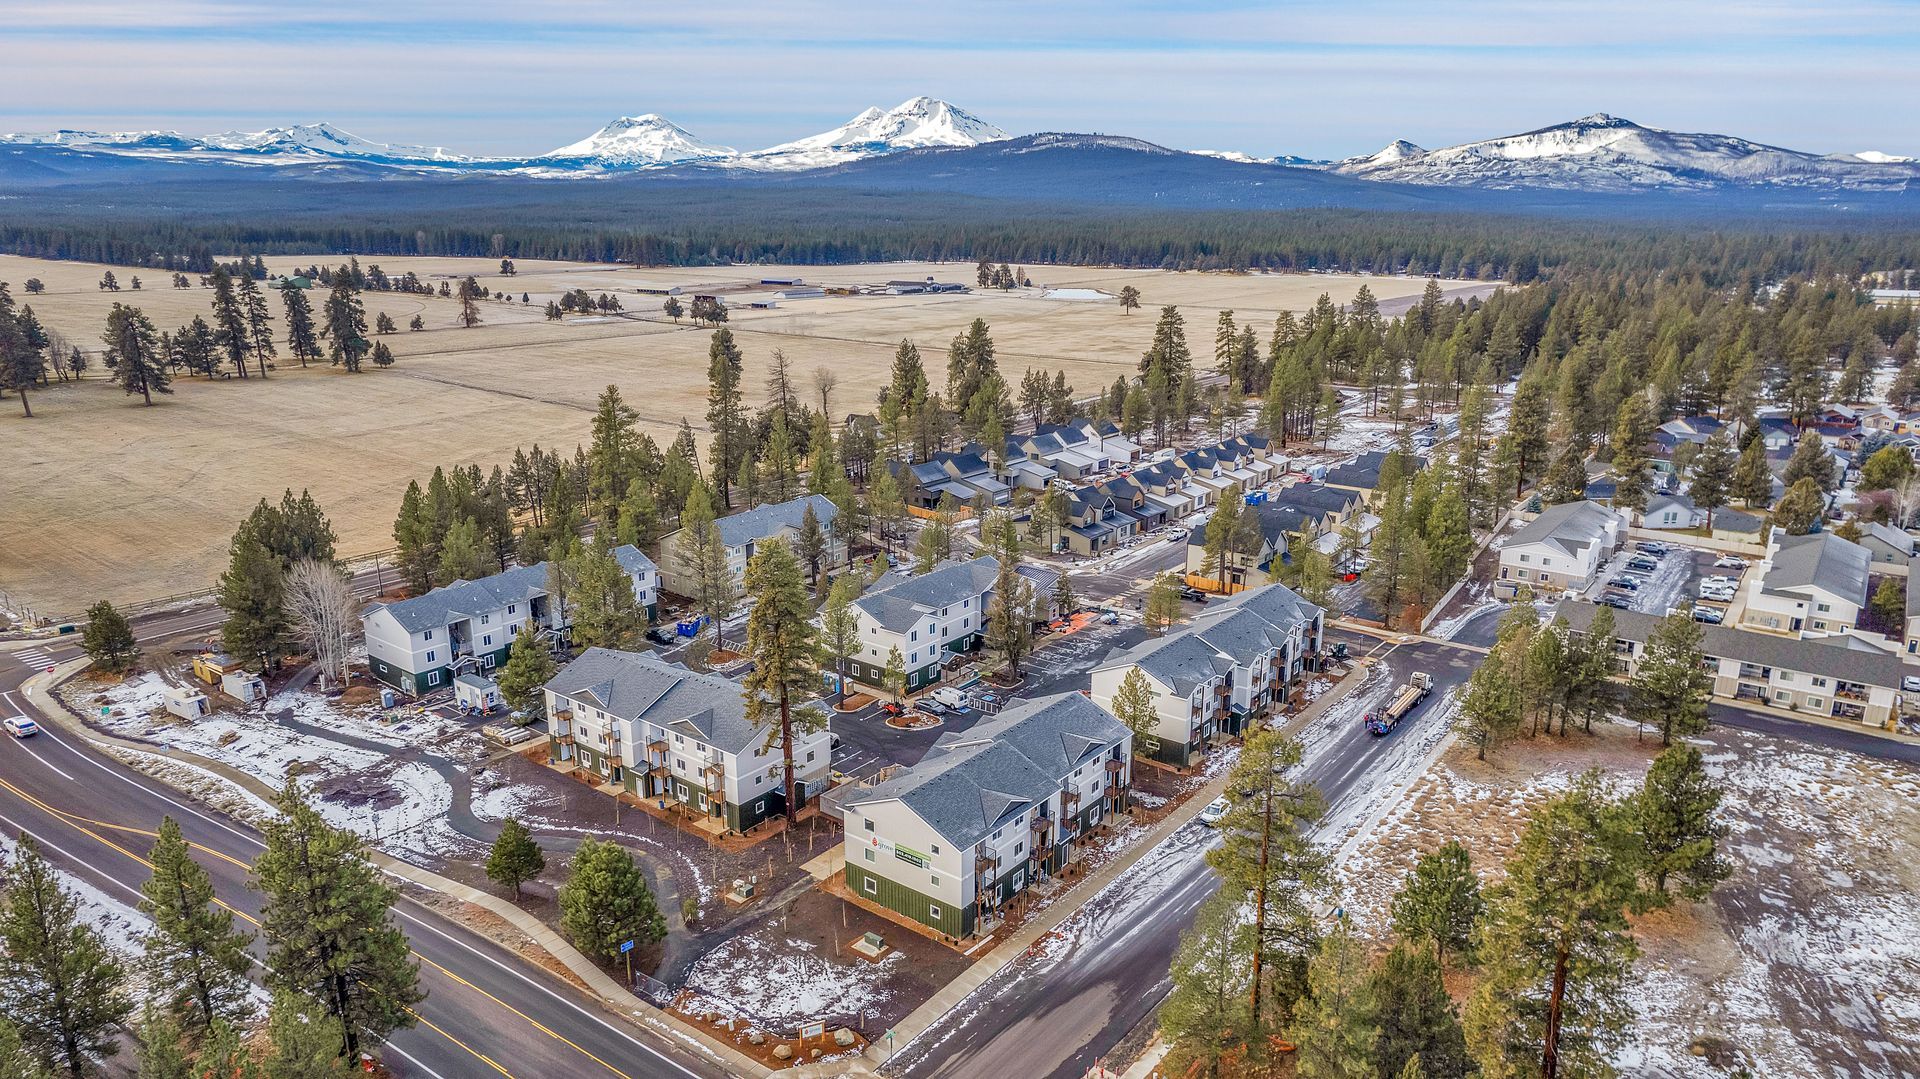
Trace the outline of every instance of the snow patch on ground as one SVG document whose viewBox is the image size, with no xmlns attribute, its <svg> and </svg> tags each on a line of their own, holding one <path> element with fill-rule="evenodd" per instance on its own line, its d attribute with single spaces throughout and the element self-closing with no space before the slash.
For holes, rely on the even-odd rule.
<svg viewBox="0 0 1920 1079">
<path fill-rule="evenodd" d="M 886 983 L 893 969 L 906 962 L 906 955 L 896 951 L 874 962 L 856 956 L 840 963 L 820 953 L 814 942 L 792 939 L 772 940 L 755 933 L 732 938 L 698 959 L 688 972 L 686 987 L 701 994 L 703 1003 L 712 1011 L 780 1029 L 790 1029 L 809 1021 L 858 1021 L 863 1013 L 891 999 Z"/>
</svg>

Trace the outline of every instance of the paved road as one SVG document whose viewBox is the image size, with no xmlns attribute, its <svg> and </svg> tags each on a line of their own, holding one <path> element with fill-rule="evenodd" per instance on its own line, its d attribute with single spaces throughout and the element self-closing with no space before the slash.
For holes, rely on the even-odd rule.
<svg viewBox="0 0 1920 1079">
<path fill-rule="evenodd" d="M 422 983 L 431 995 L 419 1008 L 420 1027 L 397 1035 L 383 1055 L 398 1075 L 431 1077 L 502 1076 L 520 1079 L 557 1075 L 631 1077 L 725 1075 L 724 1068 L 689 1055 L 675 1043 L 608 1017 L 593 1001 L 461 925 L 405 899 L 395 909 L 422 962 Z M 245 825 L 199 807 L 143 774 L 125 767 L 54 727 L 29 740 L 0 739 L 0 829 L 31 834 L 59 867 L 127 905 L 136 904 L 151 832 L 165 815 L 174 815 L 206 864 L 221 898 L 249 916 L 259 914 L 259 896 L 245 886 L 246 869 L 261 848 L 258 836 Z M 20 684 L 39 667 L 0 652 L 0 698 L 8 715 L 33 712 Z M 79 654 L 72 643 L 39 650 L 56 660 Z M 150 636 L 154 628 L 143 621 L 139 635 Z M 192 620 L 173 615 L 168 625 Z"/>
<path fill-rule="evenodd" d="M 1169 990 L 1168 969 L 1180 938 L 1198 907 L 1218 886 L 1203 857 L 1212 835 L 1195 823 L 1177 832 L 1061 927 L 1067 947 L 1018 961 L 963 1002 L 956 1012 L 903 1050 L 884 1070 L 895 1076 L 1002 1079 L 1011 1075 L 1076 1079 L 1156 1009 Z M 1332 842 L 1363 819 L 1389 781 L 1416 776 L 1444 731 L 1449 692 L 1465 682 L 1478 655 L 1424 642 L 1380 650 L 1376 670 L 1301 735 L 1308 754 L 1304 772 L 1326 795 L 1331 806 L 1322 833 Z M 1437 691 L 1411 718 L 1385 740 L 1367 736 L 1357 720 L 1360 713 L 1378 703 L 1413 669 L 1433 674 Z M 1375 641 L 1329 632 L 1329 640 L 1347 639 L 1359 655 L 1377 646 Z"/>
</svg>

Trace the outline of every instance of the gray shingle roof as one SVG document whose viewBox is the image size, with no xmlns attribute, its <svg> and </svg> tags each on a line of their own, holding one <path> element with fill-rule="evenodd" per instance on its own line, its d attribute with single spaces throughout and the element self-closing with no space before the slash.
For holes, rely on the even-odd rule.
<svg viewBox="0 0 1920 1079">
<path fill-rule="evenodd" d="M 1549 507 L 1533 520 L 1516 532 L 1505 544 L 1509 548 L 1525 544 L 1545 543 L 1572 556 L 1601 538 L 1606 522 L 1613 512 L 1590 501 L 1576 501 Z"/>
<path fill-rule="evenodd" d="M 1803 587 L 1817 587 L 1860 604 L 1865 604 L 1872 556 L 1864 547 L 1829 533 L 1816 533 L 1803 536 L 1779 536 L 1771 567 L 1760 583 L 1764 591 L 1774 592 Z"/>
<path fill-rule="evenodd" d="M 650 653 L 633 653 L 593 647 L 565 667 L 544 687 L 568 698 L 591 701 L 595 708 L 624 720 L 641 720 L 688 735 L 729 753 L 746 753 L 758 747 L 766 737 L 747 721 L 744 695 L 740 685 L 720 676 L 701 674 L 660 660 Z"/>
<path fill-rule="evenodd" d="M 1702 652 L 1712 659 L 1730 659 L 1773 668 L 1822 675 L 1898 691 L 1905 666 L 1900 656 L 1883 650 L 1849 635 L 1801 639 L 1742 630 L 1722 625 L 1702 625 Z M 1615 610 L 1615 637 L 1644 644 L 1660 620 L 1657 616 L 1629 610 Z M 1585 632 L 1599 608 L 1586 600 L 1566 599 L 1556 609 L 1556 617 L 1565 617 L 1571 630 Z"/>
<path fill-rule="evenodd" d="M 657 572 L 658 567 L 646 554 L 631 544 L 614 547 L 612 554 L 623 570 L 631 576 L 647 571 Z"/>
<path fill-rule="evenodd" d="M 542 562 L 531 566 L 517 567 L 492 576 L 471 581 L 457 581 L 432 590 L 421 596 L 385 604 L 383 608 L 411 633 L 440 628 L 452 622 L 475 615 L 499 610 L 511 604 L 529 602 L 534 596 L 545 594 L 548 577 L 548 563 Z"/>
<path fill-rule="evenodd" d="M 1189 694 L 1198 686 L 1230 671 L 1233 663 L 1219 654 L 1215 648 L 1186 631 L 1143 642 L 1131 649 L 1114 651 L 1095 669 L 1104 669 L 1116 666 L 1138 666 L 1150 676 L 1183 696 Z"/>
<path fill-rule="evenodd" d="M 728 547 L 739 547 L 751 541 L 767 538 L 783 528 L 799 528 L 806 508 L 810 504 L 822 528 L 828 527 L 838 512 L 834 503 L 824 495 L 805 495 L 782 503 L 765 505 L 718 520 L 716 524 L 723 543 Z"/>
<path fill-rule="evenodd" d="M 1729 531 L 1758 533 L 1762 531 L 1763 521 L 1760 517 L 1731 509 L 1723 508 L 1714 512 L 1713 527 L 1715 531 L 1725 530 Z"/>
<path fill-rule="evenodd" d="M 938 609 L 969 597 L 977 598 L 991 589 L 999 571 L 999 561 L 991 556 L 982 556 L 967 562 L 945 564 L 927 573 L 905 578 L 890 575 L 876 588 L 855 601 L 855 605 L 889 630 L 904 631 L 924 617 L 922 608 Z"/>
<path fill-rule="evenodd" d="M 1267 623 L 1288 633 L 1298 624 L 1310 622 L 1320 616 L 1323 610 L 1283 584 L 1276 583 L 1245 590 L 1211 604 L 1195 622 L 1200 627 L 1231 612 L 1246 611 L 1254 613 Z"/>
<path fill-rule="evenodd" d="M 1343 513 L 1350 511 L 1362 498 L 1357 492 L 1315 484 L 1298 484 L 1270 493 L 1267 503 L 1287 506 L 1293 506 L 1323 514 L 1336 512 Z"/>
<path fill-rule="evenodd" d="M 1107 746 L 1121 741 L 1128 733 L 1124 724 L 1077 692 L 1022 702 L 965 732 L 944 735 L 920 763 L 896 777 L 846 800 L 849 807 L 898 799 L 958 849 L 970 848 L 1012 815 L 1040 802 L 1060 790 L 1066 775 Z"/>
</svg>

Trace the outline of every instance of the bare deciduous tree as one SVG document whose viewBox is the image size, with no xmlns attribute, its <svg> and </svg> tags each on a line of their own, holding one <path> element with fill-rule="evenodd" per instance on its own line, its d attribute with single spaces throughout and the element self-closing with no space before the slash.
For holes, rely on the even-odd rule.
<svg viewBox="0 0 1920 1079">
<path fill-rule="evenodd" d="M 830 403 L 831 397 L 838 384 L 837 372 L 827 366 L 820 366 L 813 372 L 813 379 L 815 388 L 819 395 L 821 403 L 820 410 L 822 415 L 827 416 L 831 423 Z"/>
<path fill-rule="evenodd" d="M 295 562 L 285 579 L 285 611 L 295 634 L 309 647 L 324 672 L 345 682 L 348 674 L 349 650 L 359 629 L 358 605 L 346 576 L 330 563 L 309 559 Z"/>
</svg>

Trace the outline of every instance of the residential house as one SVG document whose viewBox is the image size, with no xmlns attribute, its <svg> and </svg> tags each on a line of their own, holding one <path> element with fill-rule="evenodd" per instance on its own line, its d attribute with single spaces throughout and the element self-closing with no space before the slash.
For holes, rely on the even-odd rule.
<svg viewBox="0 0 1920 1079">
<path fill-rule="evenodd" d="M 1042 424 L 1032 435 L 1016 440 L 1025 459 L 1040 462 L 1052 468 L 1061 479 L 1080 480 L 1113 469 L 1113 458 L 1104 449 L 1099 435 L 1091 426 L 1059 425 Z"/>
<path fill-rule="evenodd" d="M 1005 505 L 1010 499 L 1010 487 L 995 476 L 982 447 L 975 445 L 957 452 L 942 451 L 923 461 L 910 464 L 890 460 L 887 466 L 898 482 L 907 505 L 927 509 L 937 508 L 943 497 L 949 497 L 960 507 L 971 506 L 983 498 L 993 505 Z"/>
<path fill-rule="evenodd" d="M 505 661 L 514 637 L 530 618 L 541 635 L 564 635 L 571 619 L 549 599 L 549 564 L 544 562 L 471 581 L 455 581 L 418 597 L 374 605 L 362 613 L 363 631 L 371 670 L 377 679 L 410 695 L 450 688 L 456 676 L 467 671 L 490 672 Z M 652 561 L 634 546 L 622 545 L 612 552 L 631 581 L 636 600 L 645 607 L 650 619 L 656 615 L 661 576 Z"/>
<path fill-rule="evenodd" d="M 740 684 L 720 676 L 696 673 L 648 654 L 597 648 L 588 649 L 545 684 L 551 759 L 643 799 L 671 799 L 733 831 L 743 831 L 785 810 L 783 749 L 749 721 Z M 831 734 L 825 729 L 795 736 L 796 787 L 805 802 L 829 784 Z"/>
<path fill-rule="evenodd" d="M 1713 679 L 1711 694 L 1734 704 L 1783 710 L 1789 713 L 1886 725 L 1899 714 L 1902 702 L 1902 678 L 1906 667 L 1899 653 L 1869 639 L 1853 635 L 1795 638 L 1725 626 L 1703 625 L 1701 646 L 1705 664 Z M 1661 619 L 1657 615 L 1627 610 L 1614 611 L 1614 649 L 1620 670 L 1632 674 L 1644 656 L 1646 643 Z M 1566 618 L 1572 632 L 1586 632 L 1598 607 L 1585 600 L 1569 599 L 1559 604 L 1555 615 Z"/>
<path fill-rule="evenodd" d="M 1754 571 L 1740 625 L 1748 629 L 1807 638 L 1854 633 L 1860 612 L 1867 602 L 1872 555 L 1862 546 L 1826 532 L 1791 537 L 1777 527 L 1771 531 L 1767 555 Z"/>
<path fill-rule="evenodd" d="M 1359 454 L 1351 460 L 1327 471 L 1321 481 L 1325 486 L 1352 491 L 1361 496 L 1370 508 L 1374 503 L 1374 493 L 1379 483 L 1382 468 L 1390 451 L 1367 451 Z M 1425 458 L 1413 457 L 1413 468 L 1416 472 L 1426 466 Z"/>
<path fill-rule="evenodd" d="M 1673 530 L 1688 530 L 1697 528 L 1704 523 L 1706 516 L 1705 512 L 1696 507 L 1691 497 L 1683 494 L 1656 494 L 1649 498 L 1646 508 L 1639 513 L 1641 526 L 1650 529 Z"/>
<path fill-rule="evenodd" d="M 1008 902 L 1080 858 L 1098 827 L 1128 808 L 1132 733 L 1110 714 L 1079 693 L 1064 693 L 1018 703 L 964 732 L 944 733 L 918 765 L 875 785 L 839 789 L 831 798 L 843 815 L 845 882 L 851 894 L 955 938 L 970 938 L 995 925 Z"/>
<path fill-rule="evenodd" d="M 1082 488 L 1067 494 L 1067 514 L 1060 533 L 1061 542 L 1067 551 L 1085 557 L 1097 556 L 1115 548 L 1138 533 L 1140 521 L 1135 517 L 1122 511 L 1115 499 L 1092 488 Z"/>
<path fill-rule="evenodd" d="M 1136 748 L 1145 755 L 1183 768 L 1194 762 L 1212 737 L 1241 735 L 1249 721 L 1268 714 L 1283 701 L 1286 687 L 1298 680 L 1320 652 L 1325 613 L 1281 584 L 1247 590 L 1213 605 L 1192 626 L 1127 650 L 1116 650 L 1092 670 L 1089 692 L 1094 702 L 1110 710 L 1122 680 L 1135 668 L 1146 678 L 1153 695 L 1156 721 L 1150 734 L 1136 734 Z"/>
<path fill-rule="evenodd" d="M 1868 551 L 1874 565 L 1898 567 L 1903 570 L 1917 551 L 1914 537 L 1905 531 L 1880 522 L 1868 522 L 1858 543 Z"/>
<path fill-rule="evenodd" d="M 1593 502 L 1582 500 L 1549 507 L 1507 539 L 1499 554 L 1499 575 L 1493 590 L 1496 598 L 1510 599 L 1523 587 L 1539 592 L 1556 590 L 1581 591 L 1590 585 L 1625 533 L 1625 521 L 1619 513 Z"/>
<path fill-rule="evenodd" d="M 1711 535 L 1713 539 L 1744 543 L 1761 544 L 1764 531 L 1764 520 L 1759 516 L 1728 508 L 1721 508 L 1713 513 Z"/>
<path fill-rule="evenodd" d="M 1144 533 L 1163 526 L 1167 523 L 1169 514 L 1167 508 L 1149 497 L 1148 489 L 1129 475 L 1102 482 L 1094 488 L 1098 493 L 1112 499 L 1115 508 L 1136 520 L 1136 533 Z"/>
<path fill-rule="evenodd" d="M 827 535 L 827 551 L 823 559 L 823 565 L 839 565 L 847 560 L 846 544 L 832 536 L 830 527 L 838 512 L 830 498 L 816 494 L 801 496 L 783 503 L 762 505 L 721 519 L 716 522 L 736 591 L 742 590 L 746 563 L 761 545 L 777 537 L 795 543 L 806 509 L 811 506 L 820 525 Z M 678 553 L 686 535 L 685 530 L 677 530 L 662 538 L 662 578 L 666 589 L 681 595 L 690 595 L 694 591 Z"/>
<path fill-rule="evenodd" d="M 858 644 L 848 663 L 848 676 L 868 685 L 885 689 L 885 667 L 892 651 L 897 648 L 906 665 L 908 693 L 928 688 L 940 679 L 942 663 L 951 655 L 976 649 L 985 630 L 985 615 L 999 571 L 999 561 L 990 555 L 964 562 L 949 563 L 911 578 L 889 574 L 854 603 Z"/>
<path fill-rule="evenodd" d="M 1271 574 L 1274 560 L 1285 561 L 1291 548 L 1289 537 L 1314 527 L 1305 512 L 1297 507 L 1263 504 L 1246 507 L 1243 512 L 1252 515 L 1260 522 L 1261 542 L 1258 549 L 1237 552 L 1227 558 L 1225 567 L 1208 567 L 1206 547 L 1210 522 L 1203 522 L 1189 532 L 1184 572 L 1190 576 L 1202 576 L 1218 581 L 1224 568 L 1226 591 L 1263 584 Z"/>
<path fill-rule="evenodd" d="M 1182 490 L 1186 484 L 1184 473 L 1177 465 L 1170 461 L 1133 470 L 1127 478 L 1141 489 L 1149 502 L 1163 509 L 1169 520 L 1179 520 L 1196 508 L 1191 497 Z"/>
</svg>

